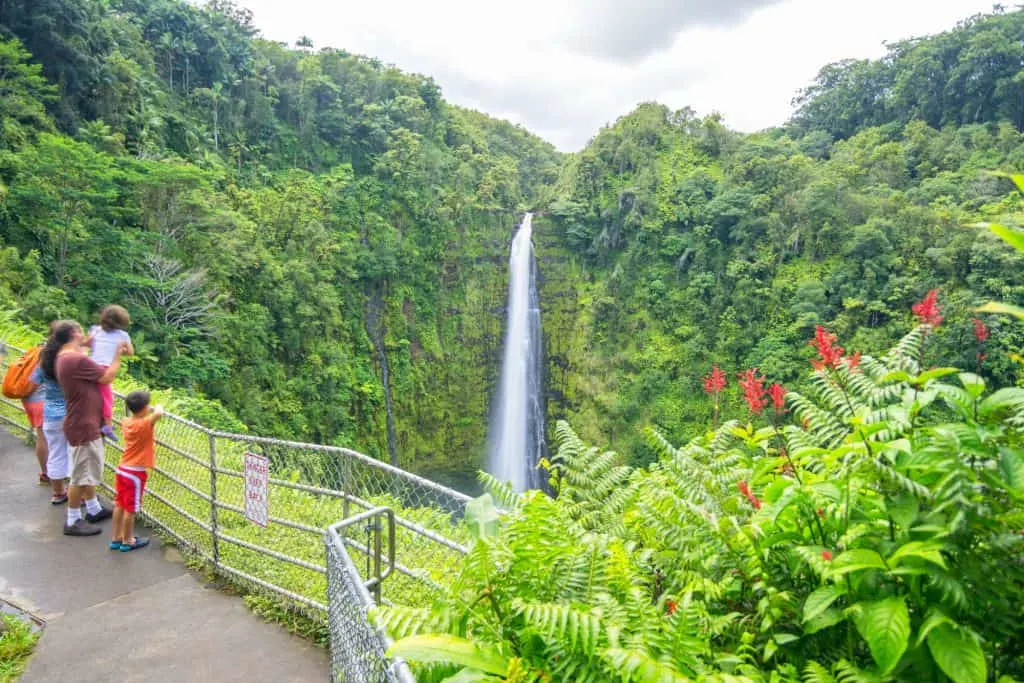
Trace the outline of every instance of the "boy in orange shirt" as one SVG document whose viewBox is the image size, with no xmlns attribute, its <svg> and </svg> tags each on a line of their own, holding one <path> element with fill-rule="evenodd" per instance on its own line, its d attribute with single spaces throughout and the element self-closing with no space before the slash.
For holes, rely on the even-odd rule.
<svg viewBox="0 0 1024 683">
<path fill-rule="evenodd" d="M 125 403 L 130 415 L 122 423 L 122 432 L 124 439 L 124 448 L 121 460 L 116 469 L 115 492 L 115 505 L 112 528 L 113 536 L 108 548 L 125 552 L 144 547 L 150 543 L 148 537 L 135 537 L 134 532 L 135 515 L 141 508 L 142 497 L 147 479 L 147 471 L 155 466 L 154 441 L 154 425 L 164 413 L 163 407 L 150 408 L 150 394 L 145 391 L 134 391 L 126 396 Z"/>
</svg>

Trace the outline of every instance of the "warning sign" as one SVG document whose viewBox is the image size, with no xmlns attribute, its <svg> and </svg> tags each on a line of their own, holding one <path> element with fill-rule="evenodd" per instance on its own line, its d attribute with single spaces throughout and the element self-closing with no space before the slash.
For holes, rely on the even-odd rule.
<svg viewBox="0 0 1024 683">
<path fill-rule="evenodd" d="M 263 527 L 267 527 L 269 503 L 268 499 L 269 487 L 269 460 L 264 456 L 247 452 L 244 458 L 244 477 L 245 515 L 251 521 Z"/>
</svg>

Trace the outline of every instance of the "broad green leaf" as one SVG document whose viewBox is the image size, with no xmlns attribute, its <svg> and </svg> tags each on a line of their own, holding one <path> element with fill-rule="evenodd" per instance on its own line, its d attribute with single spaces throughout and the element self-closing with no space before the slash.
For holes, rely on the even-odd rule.
<svg viewBox="0 0 1024 683">
<path fill-rule="evenodd" d="M 829 584 L 819 588 L 809 595 L 805 601 L 803 608 L 803 622 L 808 622 L 821 614 L 835 602 L 839 597 L 843 596 L 846 592 L 845 588 L 837 584 Z"/>
<path fill-rule="evenodd" d="M 955 622 L 952 622 L 942 611 L 933 608 L 928 614 L 918 630 L 918 635 L 914 647 L 920 647 L 927 637 L 931 630 L 943 624 L 948 624 L 956 627 Z"/>
<path fill-rule="evenodd" d="M 943 623 L 930 630 L 927 637 L 928 648 L 939 667 L 946 675 L 956 683 L 985 683 L 987 676 L 987 663 L 981 647 L 972 635 L 948 623 Z"/>
<path fill-rule="evenodd" d="M 1020 408 L 1024 408 L 1024 388 L 1016 387 L 1004 387 L 991 394 L 978 404 L 978 412 L 980 416 L 986 417 L 993 413 L 1005 410 L 1012 410 Z"/>
<path fill-rule="evenodd" d="M 919 514 L 919 502 L 917 498 L 911 494 L 903 492 L 896 497 L 886 501 L 886 508 L 889 515 L 898 526 L 904 531 L 908 531 Z"/>
<path fill-rule="evenodd" d="M 910 617 L 903 597 L 891 597 L 879 601 L 868 603 L 860 603 L 856 606 L 854 620 L 860 634 L 868 644 L 871 653 L 882 675 L 887 675 L 895 668 L 908 646 L 910 634 Z"/>
<path fill-rule="evenodd" d="M 914 557 L 919 558 L 937 565 L 945 569 L 946 565 L 945 561 L 941 554 L 941 545 L 933 542 L 912 541 L 900 547 L 888 558 L 887 562 L 891 567 L 895 567 L 899 565 L 901 561 L 909 557 Z"/>
<path fill-rule="evenodd" d="M 886 570 L 887 566 L 881 557 L 876 551 L 868 549 L 854 549 L 842 553 L 831 562 L 830 573 L 834 575 L 842 575 L 851 572 L 867 569 L 875 569 Z"/>
<path fill-rule="evenodd" d="M 1024 458 L 1019 450 L 1006 447 L 1000 448 L 999 470 L 1007 488 L 1015 492 L 1024 494 Z"/>
<path fill-rule="evenodd" d="M 441 662 L 450 663 L 492 674 L 502 675 L 508 672 L 508 659 L 492 646 L 482 645 L 453 635 L 439 634 L 437 635 L 420 635 L 404 638 L 394 643 L 385 654 L 390 657 L 401 657 L 409 661 L 422 662 Z"/>
<path fill-rule="evenodd" d="M 468 502 L 465 509 L 465 521 L 474 538 L 486 538 L 495 536 L 499 533 L 500 521 L 497 509 L 490 494 L 485 494 Z"/>
<path fill-rule="evenodd" d="M 988 229 L 1009 244 L 1015 249 L 1019 251 L 1024 251 L 1024 232 L 1000 224 L 992 223 L 988 225 Z"/>
<path fill-rule="evenodd" d="M 1019 319 L 1024 319 L 1024 308 L 1014 305 L 997 302 L 989 302 L 976 309 L 977 312 L 983 313 L 1006 314 L 1011 315 Z"/>
<path fill-rule="evenodd" d="M 957 368 L 947 367 L 941 368 L 934 368 L 921 373 L 915 378 L 918 385 L 923 385 L 936 379 L 958 373 L 959 371 Z"/>
<path fill-rule="evenodd" d="M 504 679 L 474 669 L 464 668 L 454 675 L 442 679 L 441 683 L 477 683 L 491 681 L 500 681 Z"/>
<path fill-rule="evenodd" d="M 804 633 L 810 635 L 831 627 L 845 620 L 846 616 L 843 610 L 833 608 L 829 608 L 813 619 L 803 624 Z"/>
<path fill-rule="evenodd" d="M 894 382 L 910 382 L 912 378 L 906 371 L 897 370 L 888 373 L 881 378 L 880 383 L 882 384 L 886 384 Z"/>
<path fill-rule="evenodd" d="M 976 399 L 981 396 L 985 389 L 985 382 L 983 378 L 973 373 L 963 372 L 957 376 L 966 391 L 972 398 Z"/>
</svg>

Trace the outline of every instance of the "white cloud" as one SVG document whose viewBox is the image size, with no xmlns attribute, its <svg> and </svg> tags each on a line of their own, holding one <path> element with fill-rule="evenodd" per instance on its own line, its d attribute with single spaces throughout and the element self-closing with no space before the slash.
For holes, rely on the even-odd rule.
<svg viewBox="0 0 1024 683">
<path fill-rule="evenodd" d="M 721 112 L 730 126 L 742 130 L 756 130 L 785 122 L 791 112 L 790 101 L 826 63 L 840 59 L 878 57 L 885 53 L 884 42 L 938 32 L 973 14 L 991 10 L 992 0 L 720 0 L 714 3 L 704 0 L 520 0 L 516 4 L 459 0 L 379 0 L 373 4 L 323 0 L 239 0 L 254 12 L 254 22 L 268 38 L 292 42 L 302 35 L 310 36 L 317 47 L 332 46 L 376 57 L 404 69 L 434 76 L 448 100 L 520 123 L 566 150 L 580 149 L 597 130 L 643 101 L 658 100 L 673 108 L 691 106 L 700 113 Z M 678 11 L 658 10 L 669 5 Z"/>
</svg>

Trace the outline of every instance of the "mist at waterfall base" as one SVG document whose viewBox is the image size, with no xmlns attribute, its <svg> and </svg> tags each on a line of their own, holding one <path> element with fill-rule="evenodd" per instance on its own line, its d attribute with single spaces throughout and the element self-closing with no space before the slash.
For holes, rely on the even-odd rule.
<svg viewBox="0 0 1024 683">
<path fill-rule="evenodd" d="M 537 284 L 537 270 L 532 241 L 532 214 L 527 212 L 512 242 L 509 264 L 509 285 L 504 352 L 498 391 L 492 404 L 489 434 L 489 472 L 498 479 L 509 483 L 518 492 L 540 487 L 541 477 L 536 466 L 546 450 L 542 374 L 543 356 L 539 298 Z"/>
</svg>

